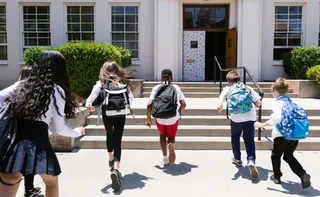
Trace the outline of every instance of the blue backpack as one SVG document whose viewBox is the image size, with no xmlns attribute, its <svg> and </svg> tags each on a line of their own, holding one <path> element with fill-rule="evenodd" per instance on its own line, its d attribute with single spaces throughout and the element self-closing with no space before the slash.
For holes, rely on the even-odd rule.
<svg viewBox="0 0 320 197">
<path fill-rule="evenodd" d="M 297 140 L 304 139 L 308 136 L 309 128 L 309 123 L 307 115 L 305 110 L 292 101 L 289 97 L 285 96 L 278 98 L 278 100 L 284 101 L 284 104 L 282 108 L 282 115 L 281 122 L 276 125 L 276 127 L 283 137 L 287 140 Z"/>
<path fill-rule="evenodd" d="M 238 83 L 233 86 L 235 87 L 231 87 L 227 95 L 227 109 L 230 113 L 237 114 L 242 114 L 250 111 L 252 108 L 253 99 L 251 93 L 250 89 L 248 89 L 246 85 L 242 83 Z"/>
</svg>

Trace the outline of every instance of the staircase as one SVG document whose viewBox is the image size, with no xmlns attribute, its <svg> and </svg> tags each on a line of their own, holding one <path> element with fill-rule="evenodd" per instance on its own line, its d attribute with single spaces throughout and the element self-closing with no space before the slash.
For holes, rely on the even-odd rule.
<svg viewBox="0 0 320 197">
<path fill-rule="evenodd" d="M 219 88 L 219 84 L 207 82 L 177 82 L 187 99 L 187 108 L 180 121 L 175 147 L 178 149 L 203 150 L 222 150 L 231 149 L 230 138 L 230 131 L 229 120 L 226 119 L 225 110 L 220 114 L 217 113 L 216 108 L 218 102 Z M 127 116 L 122 146 L 125 149 L 159 149 L 159 135 L 154 122 L 150 129 L 144 125 L 146 118 L 146 110 L 145 110 L 152 87 L 159 83 L 153 82 L 144 82 L 143 95 L 146 98 L 137 98 L 134 100 L 133 107 L 136 119 L 131 116 Z M 309 138 L 300 142 L 298 149 L 303 150 L 320 150 L 320 110 L 315 107 L 320 108 L 320 101 L 313 99 L 297 99 L 298 104 L 306 108 L 310 121 L 310 126 Z M 87 118 L 86 135 L 77 141 L 77 147 L 85 149 L 106 149 L 106 140 L 104 126 L 101 118 L 100 123 L 97 127 L 97 111 Z M 260 87 L 265 91 L 265 98 L 263 101 L 262 121 L 267 120 L 270 114 L 272 100 L 270 91 L 271 83 L 259 83 Z M 256 140 L 256 148 L 260 150 L 268 149 L 272 149 L 271 134 L 271 127 L 267 127 L 262 133 L 262 137 L 261 141 Z M 298 96 L 290 91 L 290 96 L 295 98 Z M 256 131 L 256 138 L 259 133 Z M 243 141 L 242 148 L 244 148 Z"/>
</svg>

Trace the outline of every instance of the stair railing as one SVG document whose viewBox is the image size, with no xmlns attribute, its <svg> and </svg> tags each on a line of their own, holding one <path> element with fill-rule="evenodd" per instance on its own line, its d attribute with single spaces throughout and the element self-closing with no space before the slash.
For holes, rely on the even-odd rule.
<svg viewBox="0 0 320 197">
<path fill-rule="evenodd" d="M 264 93 L 260 87 L 252 76 L 252 75 L 248 69 L 247 67 L 241 66 L 243 67 L 230 68 L 222 69 L 222 68 L 216 56 L 214 56 L 214 70 L 215 72 L 218 65 L 220 76 L 220 80 L 219 78 L 220 84 L 220 94 L 222 91 L 222 84 L 223 72 L 234 70 L 242 70 L 243 72 L 243 83 L 246 84 L 247 79 L 247 75 L 251 80 L 258 90 L 259 91 L 259 95 L 261 98 L 261 102 L 264 96 Z M 258 108 L 258 119 L 260 123 L 262 119 L 262 101 L 261 104 Z M 258 130 L 258 140 L 261 141 L 261 133 L 262 131 L 260 127 Z M 214 80 L 216 83 L 216 73 L 214 73 Z"/>
</svg>

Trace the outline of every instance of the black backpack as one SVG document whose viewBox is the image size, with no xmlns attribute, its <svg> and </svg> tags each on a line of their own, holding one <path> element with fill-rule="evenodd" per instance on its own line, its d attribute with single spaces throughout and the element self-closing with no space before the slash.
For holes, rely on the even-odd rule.
<svg viewBox="0 0 320 197">
<path fill-rule="evenodd" d="M 178 105 L 177 100 L 177 95 L 176 90 L 174 86 L 170 84 L 162 84 L 159 88 L 155 97 L 153 100 L 152 105 L 152 116 L 155 118 L 168 119 L 176 116 L 177 114 L 177 109 Z"/>
</svg>

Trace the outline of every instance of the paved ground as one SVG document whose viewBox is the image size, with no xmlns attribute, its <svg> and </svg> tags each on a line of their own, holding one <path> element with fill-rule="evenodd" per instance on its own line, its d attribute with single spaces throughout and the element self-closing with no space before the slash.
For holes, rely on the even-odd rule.
<svg viewBox="0 0 320 197">
<path fill-rule="evenodd" d="M 132 197 L 175 197 L 179 196 L 188 197 L 193 197 L 198 195 L 202 197 L 210 197 L 214 196 L 219 197 L 239 197 L 270 196 L 274 197 L 283 196 L 320 196 L 320 175 L 319 170 L 320 156 L 320 152 L 299 152 L 295 155 L 301 162 L 307 171 L 311 174 L 313 186 L 306 190 L 301 189 L 300 180 L 290 170 L 287 164 L 283 162 L 283 185 L 276 185 L 268 179 L 271 173 L 270 151 L 261 151 L 257 152 L 257 163 L 260 174 L 260 180 L 255 181 L 251 180 L 247 167 L 237 168 L 231 164 L 230 160 L 231 156 L 231 151 L 177 151 L 177 158 L 176 165 L 172 165 L 166 168 L 162 168 L 159 161 L 161 157 L 160 151 L 124 150 L 123 153 L 121 169 L 123 177 L 123 189 L 121 193 L 113 193 L 110 184 L 106 150 L 79 150 L 78 152 L 70 153 L 58 153 L 59 159 L 63 172 L 60 176 L 60 197 L 101 197 L 117 195 Z M 45 188 L 40 178 L 36 176 L 35 185 Z M 23 192 L 23 187 L 21 184 L 18 197 L 22 196 Z"/>
</svg>

